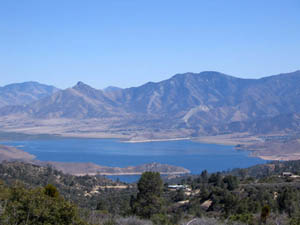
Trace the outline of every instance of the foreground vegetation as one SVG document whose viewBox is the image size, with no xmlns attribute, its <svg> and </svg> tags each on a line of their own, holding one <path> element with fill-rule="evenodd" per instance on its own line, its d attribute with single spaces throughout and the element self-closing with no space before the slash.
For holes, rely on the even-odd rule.
<svg viewBox="0 0 300 225">
<path fill-rule="evenodd" d="M 86 176 L 78 177 L 64 174 L 49 167 L 41 167 L 19 162 L 5 162 L 0 165 L 0 224 L 58 224 L 109 225 L 120 224 L 124 225 L 145 224 L 161 225 L 184 224 L 193 219 L 193 224 L 282 224 L 296 225 L 300 223 L 300 179 L 298 175 L 300 171 L 300 161 L 292 161 L 288 162 L 274 162 L 264 165 L 260 165 L 245 169 L 237 169 L 229 172 L 208 174 L 205 170 L 199 176 L 189 176 L 168 180 L 163 182 L 159 173 L 149 172 L 144 173 L 137 184 L 127 185 L 120 182 L 114 182 L 104 177 Z M 167 185 L 176 183 L 183 185 L 171 188 Z"/>
</svg>

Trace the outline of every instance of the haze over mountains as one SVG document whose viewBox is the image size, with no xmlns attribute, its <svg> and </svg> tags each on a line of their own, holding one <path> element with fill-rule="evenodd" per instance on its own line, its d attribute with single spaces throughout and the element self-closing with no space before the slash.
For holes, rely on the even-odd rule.
<svg viewBox="0 0 300 225">
<path fill-rule="evenodd" d="M 0 97 L 1 101 L 0 118 L 19 118 L 33 120 L 66 119 L 80 121 L 103 120 L 107 128 L 113 128 L 122 131 L 131 127 L 134 131 L 143 130 L 149 130 L 153 132 L 168 130 L 184 130 L 183 136 L 192 136 L 238 132 L 265 133 L 299 131 L 300 117 L 300 71 L 257 79 L 243 79 L 230 76 L 218 72 L 208 71 L 207 72 L 178 74 L 167 80 L 155 83 L 150 82 L 138 87 L 123 89 L 112 87 L 102 90 L 95 89 L 81 82 L 77 83 L 74 87 L 63 90 L 59 90 L 53 87 L 30 82 L 29 83 L 9 85 L 0 89 Z"/>
<path fill-rule="evenodd" d="M 59 90 L 59 89 L 56 88 L 52 86 L 41 84 L 37 82 L 23 82 L 25 83 L 13 84 L 7 85 L 3 87 L 0 87 L 0 107 L 6 106 L 9 105 L 22 105 L 31 103 L 37 100 L 42 98 L 53 94 Z"/>
</svg>

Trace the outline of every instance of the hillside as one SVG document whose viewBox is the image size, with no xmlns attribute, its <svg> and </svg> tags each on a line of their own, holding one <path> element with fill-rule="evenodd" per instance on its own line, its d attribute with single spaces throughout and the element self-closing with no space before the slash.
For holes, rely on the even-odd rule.
<svg viewBox="0 0 300 225">
<path fill-rule="evenodd" d="M 191 175 L 169 179 L 164 184 L 158 174 L 149 172 L 136 184 L 126 184 L 113 182 L 103 177 L 97 176 L 74 176 L 65 174 L 50 167 L 42 167 L 30 164 L 18 162 L 9 162 L 0 163 L 0 187 L 1 191 L 0 200 L 0 206 L 4 209 L 0 213 L 0 220 L 5 222 L 4 211 L 10 215 L 25 216 L 21 212 L 26 211 L 29 206 L 36 210 L 29 210 L 29 214 L 38 214 L 41 206 L 45 204 L 42 200 L 43 194 L 48 193 L 39 190 L 49 188 L 57 193 L 56 187 L 61 197 L 55 199 L 52 194 L 52 200 L 70 201 L 79 205 L 79 217 L 88 224 L 110 224 L 172 224 L 181 225 L 186 224 L 193 219 L 201 224 L 234 224 L 238 225 L 247 224 L 299 224 L 300 169 L 300 160 L 287 162 L 272 162 L 243 169 L 236 169 L 232 171 L 212 173 L 210 174 L 205 171 L 197 175 Z M 154 205 L 156 200 L 160 200 L 157 208 L 151 208 L 150 213 L 155 213 L 159 209 L 159 217 L 154 215 L 153 217 L 141 216 L 140 212 L 135 210 L 135 205 L 144 191 L 148 197 L 141 199 L 151 203 L 138 205 L 140 210 L 149 209 L 149 204 Z M 154 175 L 158 176 L 160 188 L 159 189 L 160 195 L 148 195 L 158 190 L 153 187 Z M 18 211 L 11 211 L 5 204 L 12 204 Z M 268 213 L 264 218 L 262 214 L 264 209 L 268 209 Z M 144 221 L 139 220 L 133 216 L 138 216 L 145 219 Z"/>
<path fill-rule="evenodd" d="M 107 186 L 116 185 L 118 184 L 104 177 L 88 176 L 80 176 L 80 177 L 62 173 L 62 172 L 54 169 L 50 167 L 46 167 L 34 165 L 29 163 L 17 162 L 2 162 L 0 165 L 0 180 L 5 181 L 6 184 L 13 185 L 17 181 L 21 182 L 27 187 L 40 187 L 45 186 L 50 183 L 56 186 L 66 199 L 71 200 L 76 203 L 82 206 L 95 206 L 95 201 L 93 200 L 93 195 L 85 195 L 97 189 L 102 186 Z M 95 192 L 94 196 L 99 194 Z"/>
<path fill-rule="evenodd" d="M 42 165 L 51 165 L 56 169 L 68 174 L 79 175 L 87 175 L 85 174 L 92 175 L 140 175 L 144 172 L 149 171 L 158 172 L 162 174 L 170 175 L 181 174 L 187 174 L 191 172 L 186 169 L 181 167 L 164 164 L 156 163 L 152 163 L 135 166 L 126 167 L 124 168 L 103 166 L 92 163 L 78 163 L 56 162 L 36 162 L 37 164 Z"/>
<path fill-rule="evenodd" d="M 35 156 L 23 151 L 13 147 L 6 146 L 0 145 L 0 162 L 7 160 L 23 160 L 25 161 L 32 160 L 36 157 Z"/>
</svg>

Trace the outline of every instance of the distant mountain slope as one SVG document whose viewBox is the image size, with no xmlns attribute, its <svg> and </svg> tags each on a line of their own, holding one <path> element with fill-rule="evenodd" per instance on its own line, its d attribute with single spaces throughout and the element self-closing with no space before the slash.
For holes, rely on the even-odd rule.
<svg viewBox="0 0 300 225">
<path fill-rule="evenodd" d="M 269 129 L 258 128 L 264 124 L 281 115 L 293 113 L 300 113 L 300 71 L 257 79 L 245 79 L 237 78 L 213 71 L 208 71 L 197 74 L 193 73 L 177 74 L 169 79 L 156 83 L 150 82 L 138 87 L 123 89 L 114 88 L 104 91 L 95 89 L 81 82 L 72 88 L 57 92 L 50 96 L 23 106 L 8 106 L 0 109 L 0 116 L 7 116 L 21 114 L 34 119 L 58 118 L 79 119 L 106 119 L 108 126 L 117 120 L 120 129 L 125 129 L 134 126 L 136 130 L 155 129 L 165 130 L 170 129 L 192 129 L 194 135 L 209 134 L 216 134 L 224 132 L 243 131 L 263 132 L 268 131 L 272 132 L 276 128 L 268 125 Z M 294 126 L 298 124 L 292 121 L 288 123 Z M 258 121 L 266 122 L 254 125 Z M 279 120 L 275 120 L 273 124 Z"/>
<path fill-rule="evenodd" d="M 12 84 L 2 87 L 0 87 L 0 107 L 6 106 L 9 105 L 22 105 L 31 103 L 44 97 L 49 96 L 53 94 L 58 91 L 58 89 L 52 86 L 42 84 L 35 82 L 27 82 L 23 83 L 20 83 Z"/>
<path fill-rule="evenodd" d="M 95 89 L 87 85 L 82 82 L 78 82 L 74 87 L 59 91 L 50 96 L 44 98 L 27 105 L 23 106 L 11 106 L 5 107 L 0 110 L 0 114 L 4 115 L 8 115 L 12 113 L 24 114 L 33 118 L 72 118 L 76 119 L 81 118 L 92 118 L 112 116 L 119 114 L 122 110 L 118 108 L 118 104 L 113 101 L 104 95 L 103 91 Z"/>
<path fill-rule="evenodd" d="M 119 115 L 122 109 L 117 106 L 119 105 L 104 95 L 103 91 L 95 89 L 79 81 L 74 87 L 58 92 L 51 96 L 43 99 L 43 100 L 35 102 L 27 106 L 26 109 L 29 114 L 34 117 L 41 118 L 55 118 L 59 117 L 70 118 L 91 118 L 106 117 L 110 116 Z"/>
<path fill-rule="evenodd" d="M 104 92 L 113 92 L 122 90 L 122 88 L 117 87 L 113 86 L 109 86 L 103 89 Z"/>
<path fill-rule="evenodd" d="M 258 134 L 275 133 L 291 133 L 300 132 L 300 113 L 289 113 L 287 114 L 281 114 L 277 116 L 263 119 L 258 119 L 250 121 L 239 121 L 230 123 L 225 125 L 223 129 L 224 132 L 244 132 L 249 131 L 252 133 Z"/>
<path fill-rule="evenodd" d="M 219 132 L 220 125 L 238 121 L 248 121 L 266 118 L 270 118 L 285 113 L 300 112 L 300 71 L 296 71 L 295 73 L 283 74 L 260 79 L 243 79 L 237 78 L 216 72 L 203 72 L 199 74 L 192 73 L 180 74 L 174 76 L 170 79 L 156 83 L 148 83 L 140 87 L 125 89 L 120 93 L 116 93 L 114 97 L 115 101 L 122 103 L 127 112 L 145 115 L 143 119 L 145 120 L 149 119 L 153 124 L 153 118 L 163 120 L 165 125 L 171 122 L 170 126 L 177 128 L 184 127 L 196 128 L 200 133 L 215 132 Z"/>
</svg>

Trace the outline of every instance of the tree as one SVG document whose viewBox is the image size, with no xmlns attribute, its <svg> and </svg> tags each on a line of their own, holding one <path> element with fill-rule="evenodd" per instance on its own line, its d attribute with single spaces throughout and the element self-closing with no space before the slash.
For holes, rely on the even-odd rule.
<svg viewBox="0 0 300 225">
<path fill-rule="evenodd" d="M 208 181 L 208 174 L 207 170 L 205 170 L 203 171 L 202 172 L 200 176 L 201 176 L 202 183 L 207 183 Z"/>
<path fill-rule="evenodd" d="M 226 176 L 223 180 L 224 183 L 228 185 L 227 186 L 228 190 L 232 190 L 231 191 L 238 187 L 238 181 L 237 177 L 231 175 L 227 175 L 229 176 Z"/>
<path fill-rule="evenodd" d="M 183 189 L 178 189 L 180 190 L 177 190 L 173 198 L 173 202 L 174 200 L 176 202 L 185 200 L 185 194 Z"/>
<path fill-rule="evenodd" d="M 151 218 L 154 214 L 158 214 L 162 212 L 163 205 L 163 201 L 161 196 L 163 191 L 163 182 L 158 172 L 144 172 L 138 182 L 138 193 L 136 199 L 134 200 L 133 207 L 133 212 L 137 214 L 139 216 L 143 218 Z"/>
<path fill-rule="evenodd" d="M 261 221 L 264 223 L 266 223 L 267 218 L 270 214 L 270 207 L 267 205 L 266 205 L 262 208 L 261 213 Z"/>
<path fill-rule="evenodd" d="M 222 180 L 222 178 L 220 172 L 215 173 L 211 174 L 211 176 L 209 178 L 208 182 L 213 184 L 215 186 L 221 186 Z"/>
<path fill-rule="evenodd" d="M 277 198 L 279 209 L 280 211 L 284 211 L 288 213 L 289 217 L 291 217 L 294 212 L 297 211 L 297 208 L 295 204 L 293 203 L 295 202 L 294 198 L 297 199 L 296 193 L 297 193 L 296 191 L 290 188 L 284 188 L 284 190 L 279 195 L 278 200 Z"/>
<path fill-rule="evenodd" d="M 44 189 L 44 193 L 49 196 L 54 198 L 58 198 L 59 197 L 59 193 L 57 189 L 54 185 L 50 184 L 47 184 Z"/>
</svg>

